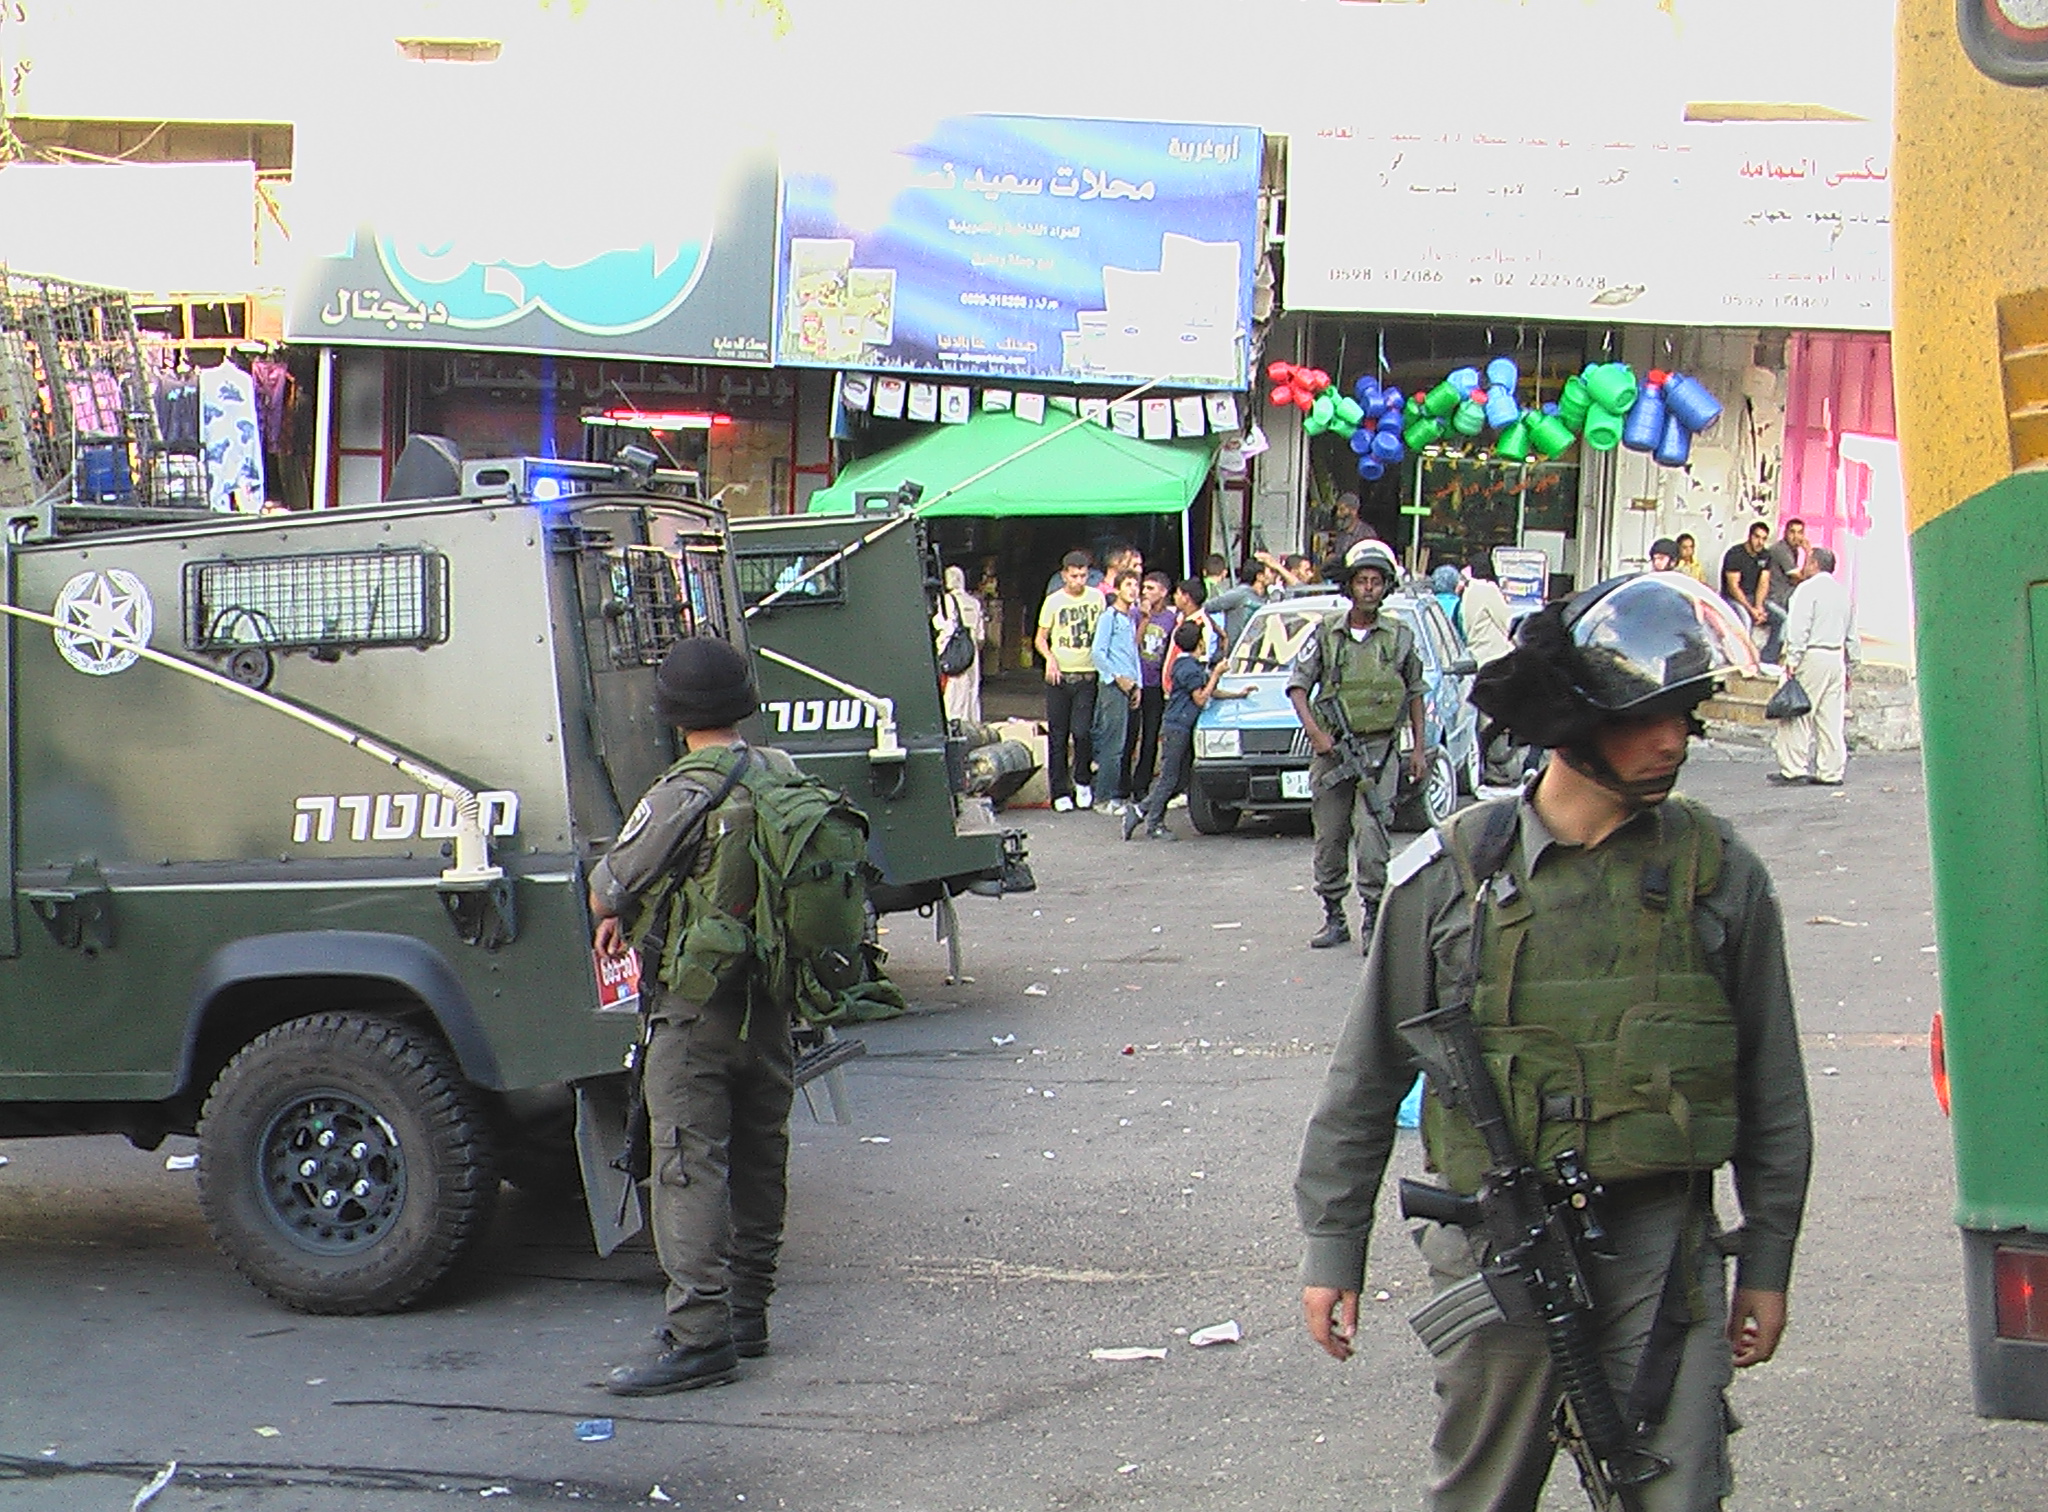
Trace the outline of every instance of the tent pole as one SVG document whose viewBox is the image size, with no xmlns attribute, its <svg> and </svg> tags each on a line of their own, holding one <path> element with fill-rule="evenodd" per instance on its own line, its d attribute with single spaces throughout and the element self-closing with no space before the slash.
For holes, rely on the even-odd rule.
<svg viewBox="0 0 2048 1512">
<path fill-rule="evenodd" d="M 1181 514 L 1181 541 L 1183 561 L 1183 579 L 1193 579 L 1196 575 L 1191 549 L 1191 521 L 1192 503 Z"/>
</svg>

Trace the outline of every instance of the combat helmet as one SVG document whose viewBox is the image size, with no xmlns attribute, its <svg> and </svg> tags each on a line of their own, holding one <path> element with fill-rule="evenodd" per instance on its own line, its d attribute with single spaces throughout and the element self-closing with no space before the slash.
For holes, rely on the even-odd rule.
<svg viewBox="0 0 2048 1512">
<path fill-rule="evenodd" d="M 1592 738 L 1604 723 L 1694 711 L 1732 671 L 1755 673 L 1759 662 L 1747 631 L 1724 601 L 1684 573 L 1639 573 L 1610 580 L 1527 617 L 1517 631 L 1515 650 L 1480 671 L 1469 699 L 1490 721 L 1486 739 L 1503 730 L 1522 743 L 1558 750 L 1573 766 L 1632 801 L 1642 798 L 1607 767 Z"/>
</svg>

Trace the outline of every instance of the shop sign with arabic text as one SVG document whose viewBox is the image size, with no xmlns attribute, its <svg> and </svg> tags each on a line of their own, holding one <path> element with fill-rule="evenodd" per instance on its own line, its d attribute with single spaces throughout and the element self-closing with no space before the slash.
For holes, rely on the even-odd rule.
<svg viewBox="0 0 2048 1512">
<path fill-rule="evenodd" d="M 1077 382 L 1114 382 L 1158 378 L 1185 387 L 1241 388 L 1246 381 L 1252 281 L 1257 257 L 1262 136 L 1252 127 L 967 115 L 943 120 L 923 139 L 891 149 L 846 143 L 785 165 L 775 359 L 782 364 Z"/>
</svg>

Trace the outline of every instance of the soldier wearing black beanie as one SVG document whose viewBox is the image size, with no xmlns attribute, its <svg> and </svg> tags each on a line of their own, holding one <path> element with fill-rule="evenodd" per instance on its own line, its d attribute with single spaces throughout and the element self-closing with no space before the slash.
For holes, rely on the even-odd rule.
<svg viewBox="0 0 2048 1512">
<path fill-rule="evenodd" d="M 696 636 L 678 641 L 666 655 L 655 676 L 655 708 L 664 722 L 685 732 L 734 727 L 757 707 L 757 692 L 748 657 L 726 641 L 707 636 Z"/>
<path fill-rule="evenodd" d="M 751 858 L 753 783 L 797 775 L 785 752 L 746 744 L 736 727 L 758 706 L 748 655 L 724 640 L 699 635 L 676 643 L 654 677 L 654 705 L 661 718 L 681 732 L 686 754 L 640 798 L 611 849 L 592 869 L 590 897 L 599 954 L 623 961 L 637 944 L 643 966 L 639 990 L 648 1025 L 641 1054 L 653 1158 L 650 1225 L 667 1282 L 665 1319 L 650 1357 L 610 1371 L 604 1386 L 615 1395 L 641 1396 L 692 1389 L 733 1380 L 741 1360 L 768 1352 L 767 1314 L 782 1236 L 793 1068 L 789 1004 L 765 1000 L 744 968 L 706 972 L 701 981 L 669 971 L 671 960 L 697 960 L 691 940 L 750 911 L 758 880 Z"/>
</svg>

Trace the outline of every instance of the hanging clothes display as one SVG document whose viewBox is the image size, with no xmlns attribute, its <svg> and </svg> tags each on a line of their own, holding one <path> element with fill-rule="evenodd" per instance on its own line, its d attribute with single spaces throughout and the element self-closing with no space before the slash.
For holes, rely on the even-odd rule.
<svg viewBox="0 0 2048 1512">
<path fill-rule="evenodd" d="M 225 361 L 220 366 L 199 370 L 201 440 L 206 464 L 208 505 L 214 512 L 257 512 L 264 502 L 265 488 L 255 386 L 249 374 Z"/>
</svg>

